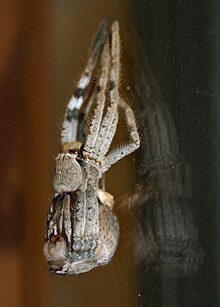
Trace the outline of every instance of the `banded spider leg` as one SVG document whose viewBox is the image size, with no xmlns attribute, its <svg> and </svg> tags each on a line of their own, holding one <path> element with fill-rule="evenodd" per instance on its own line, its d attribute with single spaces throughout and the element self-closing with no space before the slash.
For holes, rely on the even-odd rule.
<svg viewBox="0 0 220 307">
<path fill-rule="evenodd" d="M 70 99 L 68 103 L 63 124 L 61 135 L 61 144 L 77 141 L 77 132 L 83 133 L 81 131 L 77 131 L 82 129 L 87 115 L 93 102 L 96 91 L 96 87 L 93 87 L 92 93 L 88 93 L 90 85 L 92 76 L 102 49 L 107 36 L 106 27 L 106 21 L 102 21 L 100 25 L 99 29 L 94 38 L 93 43 L 91 49 L 91 54 L 85 68 L 77 85 L 77 87 L 73 95 Z M 85 100 L 88 100 L 84 115 L 82 121 L 81 119 L 82 124 L 78 127 L 80 115 L 80 110 Z"/>
</svg>

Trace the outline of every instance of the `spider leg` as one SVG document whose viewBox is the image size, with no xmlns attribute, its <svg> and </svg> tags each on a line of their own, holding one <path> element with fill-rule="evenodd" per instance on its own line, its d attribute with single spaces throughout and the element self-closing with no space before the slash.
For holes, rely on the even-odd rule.
<svg viewBox="0 0 220 307">
<path fill-rule="evenodd" d="M 97 33 L 94 38 L 92 46 L 92 52 L 91 56 L 88 61 L 86 68 L 85 68 L 76 88 L 75 92 L 68 103 L 63 124 L 61 135 L 61 142 L 62 144 L 66 142 L 72 142 L 76 141 L 77 135 L 78 126 L 78 122 L 80 114 L 80 109 L 84 101 L 87 94 L 94 68 L 95 69 L 98 58 L 103 46 L 107 36 L 106 29 L 106 22 L 104 21 L 100 23 L 100 27 Z"/>
<path fill-rule="evenodd" d="M 95 187 L 98 186 L 98 174 L 94 173 L 94 172 L 91 168 L 89 173 L 90 173 L 88 181 L 88 187 L 85 193 L 86 193 L 86 205 L 87 209 L 86 214 L 86 218 L 85 239 L 85 244 L 84 249 L 87 253 L 88 251 L 93 252 L 96 247 L 97 247 L 99 236 L 99 207 L 98 200 L 96 196 L 96 192 L 97 192 Z"/>
<path fill-rule="evenodd" d="M 63 200 L 63 224 L 65 233 L 67 238 L 69 248 L 70 247 L 71 247 L 72 228 L 71 221 L 71 211 L 70 207 L 71 207 L 70 195 L 66 194 Z"/>
<path fill-rule="evenodd" d="M 57 198 L 56 202 L 54 203 L 52 203 L 48 216 L 47 225 L 47 239 L 48 239 L 53 235 L 57 233 L 55 233 L 58 229 L 55 227 L 59 226 L 59 230 L 63 229 L 62 228 L 61 214 L 62 204 L 61 198 Z"/>
<path fill-rule="evenodd" d="M 103 112 L 105 104 L 105 93 L 107 85 L 108 77 L 109 73 L 110 57 L 110 49 L 108 40 L 107 39 L 103 49 L 101 61 L 101 74 L 98 85 L 97 105 L 96 106 L 89 131 L 86 142 L 85 141 L 84 151 L 91 153 L 93 150 L 101 123 Z"/>
<path fill-rule="evenodd" d="M 94 102 L 95 98 L 97 94 L 97 84 L 94 83 L 94 84 L 91 90 L 91 94 L 88 95 L 88 99 L 85 100 L 85 110 L 80 115 L 80 117 L 78 123 L 78 127 L 77 140 L 82 142 L 83 144 L 85 141 L 86 137 L 88 134 L 88 128 L 86 124 L 88 117 L 88 115 Z"/>
<path fill-rule="evenodd" d="M 83 172 L 85 172 L 86 178 L 83 184 L 82 189 L 76 192 L 74 205 L 72 206 L 73 214 L 73 220 L 72 224 L 73 230 L 72 232 L 73 236 L 73 250 L 77 253 L 85 252 L 89 254 L 91 252 L 92 254 L 97 246 L 99 237 L 99 205 L 98 200 L 96 196 L 98 183 L 98 169 L 95 167 L 90 165 L 84 164 L 83 167 Z M 69 217 L 68 213 L 66 214 L 67 218 L 66 219 L 68 224 Z"/>
<path fill-rule="evenodd" d="M 71 228 L 71 224 L 69 221 L 70 217 L 68 212 L 70 212 L 70 198 L 68 194 L 64 196 L 62 195 L 61 195 L 55 198 L 53 202 L 51 207 L 50 212 L 48 215 L 48 228 L 47 239 L 49 239 L 51 235 L 56 235 L 58 231 L 59 232 L 61 233 L 64 231 L 68 239 L 68 243 L 70 246 Z"/>
<path fill-rule="evenodd" d="M 120 98 L 119 105 L 124 111 L 125 112 L 125 116 L 129 131 L 130 143 L 122 146 L 119 148 L 113 151 L 105 157 L 101 170 L 102 173 L 106 172 L 111 166 L 117 162 L 137 149 L 140 145 L 140 140 L 138 132 L 134 114 L 132 110 L 129 105 Z"/>
<path fill-rule="evenodd" d="M 110 105 L 107 109 L 106 113 L 101 123 L 97 139 L 95 144 L 95 148 L 94 150 L 98 157 L 103 157 L 108 151 L 115 133 L 118 121 L 118 101 L 120 100 L 119 95 L 118 86 L 119 88 L 120 68 L 120 45 L 119 26 L 118 22 L 114 22 L 112 26 L 111 45 L 111 57 L 112 55 L 110 73 L 109 87 Z"/>
<path fill-rule="evenodd" d="M 98 139 L 96 144 L 95 145 L 95 151 L 98 157 L 101 158 L 105 156 L 111 146 L 112 140 L 115 134 L 118 122 L 118 113 L 117 108 L 115 111 L 115 105 L 111 104 L 113 105 L 108 110 L 110 114 L 111 109 L 112 111 L 111 118 L 106 112 L 106 118 L 105 116 L 103 120 L 106 119 L 106 123 L 102 122 L 101 128 L 102 128 L 99 134 L 99 139 Z M 105 131 L 105 127 L 107 128 Z M 108 122 L 109 120 L 109 124 Z"/>
<path fill-rule="evenodd" d="M 73 237 L 73 250 L 77 252 L 83 249 L 84 235 L 86 223 L 86 218 L 85 220 L 86 212 L 86 195 L 85 191 L 77 191 L 76 194 L 76 200 L 72 209 L 74 210 L 73 217 L 73 232 L 72 230 Z"/>
</svg>

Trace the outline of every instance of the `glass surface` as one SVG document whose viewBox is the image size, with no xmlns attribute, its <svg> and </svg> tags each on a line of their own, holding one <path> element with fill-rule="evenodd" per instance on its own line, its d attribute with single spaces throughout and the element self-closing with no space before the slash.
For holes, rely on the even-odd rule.
<svg viewBox="0 0 220 307">
<path fill-rule="evenodd" d="M 218 220 L 219 216 L 218 169 L 219 164 L 217 152 L 218 151 L 219 133 L 218 119 L 219 113 L 218 79 L 219 73 L 219 34 L 217 22 L 220 7 L 213 1 L 208 4 L 204 2 L 192 1 L 187 3 L 179 2 L 174 5 L 168 1 L 159 4 L 155 1 L 138 1 L 137 11 L 142 13 L 137 20 L 134 16 L 138 36 L 144 50 L 144 55 L 154 73 L 154 79 L 159 87 L 161 96 L 155 100 L 162 107 L 162 99 L 168 108 L 159 118 L 160 122 L 157 129 L 161 127 L 162 116 L 167 117 L 165 121 L 168 130 L 170 148 L 176 160 L 173 165 L 176 169 L 175 173 L 184 171 L 180 166 L 181 160 L 190 173 L 190 181 L 186 178 L 185 183 L 190 182 L 186 190 L 179 192 L 173 184 L 172 178 L 166 177 L 166 173 L 161 170 L 160 176 L 164 176 L 163 187 L 158 183 L 162 204 L 160 204 L 163 214 L 162 221 L 167 216 L 171 206 L 172 218 L 170 214 L 164 227 L 171 230 L 166 237 L 171 239 L 169 246 L 163 246 L 163 240 L 159 239 L 161 251 L 168 251 L 168 262 L 173 263 L 176 251 L 180 251 L 183 263 L 192 264 L 191 269 L 197 267 L 193 274 L 186 270 L 183 275 L 178 273 L 178 267 L 174 268 L 175 276 L 171 277 L 163 266 L 160 274 L 142 274 L 146 267 L 146 263 L 141 267 L 142 275 L 141 280 L 142 290 L 144 294 L 143 306 L 219 306 L 219 259 Z M 185 246 L 180 247 L 183 236 L 182 222 L 186 228 Z M 198 231 L 198 240 L 196 245 L 194 239 L 194 231 Z M 152 223 L 154 227 L 158 224 L 156 216 Z M 182 207 L 181 214 L 176 211 L 178 206 Z M 174 131 L 175 127 L 178 137 L 174 139 Z M 153 218 L 155 213 L 149 212 L 149 216 Z M 173 227 L 171 220 L 174 225 L 174 232 L 168 227 Z M 179 216 L 185 215 L 183 222 Z M 177 148 L 177 140 L 179 144 L 179 155 Z M 160 229 L 158 225 L 156 231 L 156 235 Z M 174 126 L 169 122 L 172 118 Z M 174 204 L 169 203 L 173 198 Z"/>
<path fill-rule="evenodd" d="M 2 265 L 0 291 L 0 305 L 5 307 L 18 306 L 78 306 L 82 307 L 93 306 L 147 306 L 152 307 L 207 306 L 216 307 L 220 305 L 219 290 L 219 156 L 219 109 L 220 47 L 219 24 L 220 7 L 217 1 L 146 1 L 142 0 L 124 1 L 44 1 L 32 2 L 11 0 L 0 4 L 1 41 L 0 55 L 1 139 L 1 199 L 0 204 L 1 226 L 0 257 Z M 115 212 L 120 222 L 120 239 L 116 254 L 110 264 L 76 276 L 56 276 L 49 272 L 42 254 L 47 211 L 53 196 L 52 183 L 53 159 L 60 150 L 59 135 L 64 110 L 87 60 L 92 37 L 102 19 L 108 19 L 109 26 L 113 20 L 119 20 L 122 45 L 121 96 L 131 105 L 135 112 L 141 137 L 141 148 L 136 152 L 111 168 L 106 177 L 106 190 L 115 196 Z M 123 115 L 121 115 L 115 146 L 129 140 Z"/>
</svg>

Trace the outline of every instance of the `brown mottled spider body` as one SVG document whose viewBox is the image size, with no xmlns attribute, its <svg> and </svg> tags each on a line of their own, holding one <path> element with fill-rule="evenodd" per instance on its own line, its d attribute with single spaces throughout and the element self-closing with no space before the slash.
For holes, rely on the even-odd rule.
<svg viewBox="0 0 220 307">
<path fill-rule="evenodd" d="M 48 214 L 48 219 L 44 254 L 51 270 L 58 274 L 76 274 L 86 272 L 97 266 L 107 264 L 114 255 L 119 240 L 119 227 L 117 219 L 112 210 L 114 203 L 113 196 L 99 188 L 99 182 L 104 173 L 115 163 L 138 148 L 140 142 L 133 111 L 121 98 L 119 94 L 120 54 L 120 48 L 119 25 L 117 21 L 112 24 L 111 35 L 107 35 L 105 21 L 101 24 L 100 29 L 95 38 L 91 55 L 86 68 L 78 84 L 77 90 L 70 100 L 66 111 L 61 138 L 62 146 L 62 151 L 56 158 L 53 182 L 55 191 L 55 197 Z M 96 104 L 91 124 L 84 144 L 77 142 L 79 111 L 85 100 L 86 92 L 91 81 L 92 73 L 101 54 L 101 73 L 97 85 L 87 100 L 87 113 L 92 103 L 96 98 Z M 123 109 L 128 127 L 130 140 L 129 144 L 123 146 L 109 153 L 109 149 L 117 129 L 119 107 Z M 107 98 L 111 101 L 106 108 Z"/>
</svg>

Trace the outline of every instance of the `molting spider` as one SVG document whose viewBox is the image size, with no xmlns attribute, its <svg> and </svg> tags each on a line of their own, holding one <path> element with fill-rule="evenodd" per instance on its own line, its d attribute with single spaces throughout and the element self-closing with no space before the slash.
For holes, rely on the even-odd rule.
<svg viewBox="0 0 220 307">
<path fill-rule="evenodd" d="M 115 252 L 119 237 L 119 227 L 117 219 L 112 210 L 114 202 L 113 196 L 99 188 L 99 180 L 112 165 L 141 146 L 133 111 L 122 99 L 119 94 L 120 52 L 119 24 L 116 20 L 112 25 L 110 36 L 106 32 L 106 23 L 102 22 L 93 42 L 92 53 L 87 65 L 79 81 L 77 89 L 68 104 L 63 124 L 61 139 L 62 149 L 56 158 L 53 181 L 55 196 L 48 214 L 46 237 L 44 248 L 44 255 L 52 272 L 59 274 L 76 274 L 86 272 L 97 266 L 109 263 Z M 129 143 L 109 153 L 108 152 L 116 131 L 118 120 L 118 106 L 124 111 L 126 120 L 129 130 Z M 78 124 L 81 107 L 86 100 L 86 108 L 85 117 L 95 99 L 96 104 L 90 127 L 84 144 L 77 141 Z M 96 85 L 92 91 L 88 91 L 94 69 L 99 59 L 101 53 L 101 73 Z M 85 118 L 80 122 L 82 129 Z M 110 102 L 106 107 L 107 97 Z"/>
</svg>

